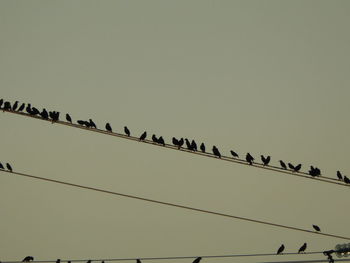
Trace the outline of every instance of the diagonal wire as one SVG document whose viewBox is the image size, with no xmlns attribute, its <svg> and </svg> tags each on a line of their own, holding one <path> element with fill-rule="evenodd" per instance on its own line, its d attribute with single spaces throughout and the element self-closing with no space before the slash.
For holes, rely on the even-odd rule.
<svg viewBox="0 0 350 263">
<path fill-rule="evenodd" d="M 59 184 L 66 185 L 89 190 L 110 194 L 143 201 L 174 207 L 180 208 L 193 211 L 209 214 L 240 220 L 267 225 L 275 227 L 304 232 L 312 234 L 342 239 L 346 240 L 350 240 L 350 237 L 348 237 L 337 235 L 313 231 L 296 227 L 273 223 L 244 217 L 227 214 L 193 207 L 178 204 L 162 201 L 141 197 L 133 195 L 116 192 L 103 189 L 76 184 L 48 178 L 31 175 L 23 173 L 6 171 L 4 170 L 0 170 L 2 172 L 21 176 L 39 180 L 51 182 Z"/>
<path fill-rule="evenodd" d="M 61 121 L 53 121 L 46 119 L 41 118 L 40 116 L 36 116 L 30 115 L 26 113 L 7 110 L 3 110 L 3 111 L 23 116 L 59 124 L 95 132 L 117 137 L 134 141 L 150 144 L 161 147 L 199 155 L 230 162 L 241 164 L 258 168 L 277 172 L 282 173 L 287 175 L 291 175 L 305 178 L 317 181 L 339 185 L 347 187 L 350 187 L 350 185 L 343 183 L 336 179 L 330 177 L 322 176 L 316 177 L 312 177 L 308 174 L 304 172 L 294 172 L 290 170 L 286 170 L 276 166 L 270 165 L 266 166 L 257 162 L 252 165 L 248 164 L 244 159 L 234 158 L 222 155 L 221 159 L 212 154 L 207 152 L 204 153 L 199 151 L 192 151 L 186 148 L 182 148 L 178 149 L 178 147 L 170 144 L 161 145 L 157 144 L 152 141 L 147 139 L 140 141 L 138 137 L 129 136 L 122 134 L 114 132 L 109 132 L 104 130 L 93 128 L 88 128 L 84 126 L 77 124 Z"/>
</svg>

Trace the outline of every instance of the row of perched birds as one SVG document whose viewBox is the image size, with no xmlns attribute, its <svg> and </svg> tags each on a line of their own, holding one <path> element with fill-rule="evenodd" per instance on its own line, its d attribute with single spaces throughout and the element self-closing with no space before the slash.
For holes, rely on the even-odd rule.
<svg viewBox="0 0 350 263">
<path fill-rule="evenodd" d="M 6 163 L 6 167 L 8 171 L 12 172 L 13 170 L 12 171 L 12 166 L 8 163 Z M 5 170 L 5 169 L 2 163 L 0 161 L 0 168 L 1 170 Z"/>
<path fill-rule="evenodd" d="M 34 257 L 30 256 L 25 257 L 22 261 L 23 262 L 30 262 L 34 260 Z M 202 257 L 198 257 L 191 263 L 199 263 L 201 261 Z M 136 259 L 136 263 L 141 263 L 141 260 L 140 259 Z M 61 259 L 57 259 L 56 262 L 57 263 L 61 263 Z M 89 260 L 85 263 L 91 263 L 92 261 L 93 260 Z M 67 261 L 67 263 L 71 263 L 71 261 Z M 104 261 L 100 262 L 102 263 L 106 262 Z"/>
<path fill-rule="evenodd" d="M 53 121 L 51 122 L 59 121 L 60 112 L 54 111 L 47 111 L 45 108 L 40 111 L 29 103 L 28 104 L 22 103 L 20 106 L 18 101 L 14 102 L 12 106 L 9 101 L 0 100 L 0 109 L 8 111 L 15 111 L 20 112 L 24 111 L 32 116 L 39 116 L 44 119 Z M 172 144 L 179 149 L 184 147 L 185 144 L 188 150 L 195 152 L 200 151 L 203 153 L 208 153 L 205 144 L 201 143 L 198 148 L 196 141 L 185 138 L 180 138 L 172 137 Z M 279 160 L 280 167 L 284 170 L 290 170 L 297 173 L 301 171 L 302 164 L 298 164 L 296 165 Z M 84 120 L 77 120 L 77 123 L 82 126 L 89 128 L 93 128 L 97 129 L 97 126 L 93 120 L 89 119 L 88 121 Z M 308 173 L 310 176 L 315 177 L 321 176 L 321 171 L 318 167 L 310 166 Z M 154 133 L 151 138 L 154 143 L 165 146 L 166 144 L 164 138 L 161 136 L 157 137 Z M 342 181 L 347 184 L 350 184 L 350 179 L 339 171 L 336 174 L 339 181 Z M 263 166 L 268 166 L 271 160 L 270 156 L 261 155 L 260 157 Z M 253 165 L 256 159 L 248 152 L 245 157 L 245 160 L 248 164 Z M 218 148 L 214 145 L 211 150 L 213 155 L 219 158 L 223 157 Z M 111 124 L 107 122 L 105 126 L 106 131 L 113 133 Z M 140 141 L 145 141 L 148 133 L 144 131 L 139 138 Z M 241 160 L 236 152 L 232 150 L 230 152 L 232 158 Z M 124 133 L 130 137 L 131 133 L 127 126 L 124 126 Z M 71 116 L 67 113 L 65 116 L 67 122 L 73 123 Z"/>
</svg>

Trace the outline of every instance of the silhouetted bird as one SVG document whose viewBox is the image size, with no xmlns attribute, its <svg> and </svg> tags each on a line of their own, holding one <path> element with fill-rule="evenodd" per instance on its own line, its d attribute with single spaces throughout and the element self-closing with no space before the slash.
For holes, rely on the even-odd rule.
<svg viewBox="0 0 350 263">
<path fill-rule="evenodd" d="M 26 112 L 29 114 L 31 114 L 31 105 L 32 104 L 28 103 L 26 108 Z"/>
<path fill-rule="evenodd" d="M 213 154 L 218 157 L 221 158 L 221 154 L 216 146 L 214 145 L 212 149 Z"/>
<path fill-rule="evenodd" d="M 146 131 L 142 133 L 139 139 L 141 141 L 145 140 L 147 136 L 147 132 Z"/>
<path fill-rule="evenodd" d="M 262 161 L 264 166 L 268 165 L 270 161 L 271 157 L 270 159 L 270 156 L 265 157 L 262 155 L 261 154 L 261 159 Z"/>
<path fill-rule="evenodd" d="M 292 170 L 296 169 L 295 168 L 294 165 L 293 165 L 290 163 L 288 163 L 288 167 Z"/>
<path fill-rule="evenodd" d="M 340 181 L 344 180 L 343 179 L 342 175 L 340 171 L 337 171 L 337 176 Z"/>
<path fill-rule="evenodd" d="M 72 120 L 69 114 L 67 112 L 66 116 L 66 120 L 71 123 L 72 123 Z"/>
<path fill-rule="evenodd" d="M 0 169 L 4 169 L 4 167 L 0 161 Z"/>
<path fill-rule="evenodd" d="M 192 150 L 192 148 L 191 144 L 187 138 L 185 138 L 185 142 L 186 142 L 187 149 Z"/>
<path fill-rule="evenodd" d="M 28 256 L 26 257 L 21 261 L 24 262 L 29 262 L 34 260 L 34 258 L 32 256 Z"/>
<path fill-rule="evenodd" d="M 48 119 L 49 115 L 48 117 L 48 113 L 45 108 L 44 108 L 40 114 L 43 119 Z"/>
<path fill-rule="evenodd" d="M 239 158 L 238 154 L 232 150 L 230 150 L 231 155 L 235 158 Z"/>
<path fill-rule="evenodd" d="M 96 124 L 94 123 L 92 119 L 89 119 L 89 126 L 95 128 L 97 128 Z"/>
<path fill-rule="evenodd" d="M 201 143 L 200 148 L 200 149 L 204 154 L 205 152 L 205 148 L 206 150 L 204 143 Z"/>
<path fill-rule="evenodd" d="M 15 111 L 17 109 L 18 105 L 18 101 L 15 101 L 15 102 L 12 107 L 12 110 Z"/>
<path fill-rule="evenodd" d="M 11 108 L 11 103 L 7 101 L 5 101 L 4 104 L 3 110 L 11 110 L 12 106 Z"/>
<path fill-rule="evenodd" d="M 284 244 L 282 244 L 279 248 L 277 252 L 277 255 L 282 253 L 283 252 L 285 248 Z"/>
<path fill-rule="evenodd" d="M 316 167 L 310 166 L 309 175 L 313 176 L 311 177 L 316 177 L 321 175 L 321 173 L 320 169 Z"/>
<path fill-rule="evenodd" d="M 301 253 L 305 252 L 305 251 L 307 247 L 307 243 L 304 243 L 299 249 L 298 253 Z"/>
<path fill-rule="evenodd" d="M 56 263 L 60 263 L 61 261 L 61 259 L 57 259 L 56 262 Z"/>
<path fill-rule="evenodd" d="M 137 259 L 136 262 L 138 263 L 142 263 L 140 259 Z"/>
<path fill-rule="evenodd" d="M 346 176 L 344 176 L 344 181 L 346 184 L 350 184 L 350 179 Z"/>
<path fill-rule="evenodd" d="M 198 257 L 191 263 L 199 263 L 201 261 L 202 257 Z"/>
<path fill-rule="evenodd" d="M 172 141 L 173 145 L 178 146 L 179 145 L 179 141 L 176 139 L 178 138 L 172 137 Z"/>
<path fill-rule="evenodd" d="M 321 230 L 320 227 L 316 225 L 312 225 L 314 229 L 318 232 L 322 231 Z"/>
<path fill-rule="evenodd" d="M 158 143 L 158 139 L 154 133 L 152 136 L 152 141 L 156 143 Z"/>
<path fill-rule="evenodd" d="M 8 163 L 6 163 L 6 166 L 9 171 L 12 172 L 12 168 L 10 164 Z"/>
<path fill-rule="evenodd" d="M 182 138 L 177 142 L 179 142 L 178 147 L 179 150 L 183 145 L 184 143 L 184 139 Z"/>
<path fill-rule="evenodd" d="M 3 103 L 3 99 L 0 99 L 0 109 Z"/>
<path fill-rule="evenodd" d="M 40 112 L 36 107 L 32 107 L 31 113 L 30 114 L 34 116 L 40 114 Z"/>
<path fill-rule="evenodd" d="M 193 151 L 197 151 L 197 145 L 195 141 L 193 139 L 191 142 L 191 147 Z"/>
<path fill-rule="evenodd" d="M 112 132 L 112 129 L 109 123 L 106 123 L 105 127 L 107 131 Z"/>
<path fill-rule="evenodd" d="M 53 111 L 53 114 L 52 121 L 58 121 L 59 119 L 60 112 Z"/>
<path fill-rule="evenodd" d="M 165 146 L 165 142 L 162 136 L 161 135 L 158 139 L 158 143 L 164 146 Z"/>
<path fill-rule="evenodd" d="M 128 126 L 124 126 L 124 131 L 127 136 L 130 136 L 130 130 L 126 127 Z"/>
<path fill-rule="evenodd" d="M 18 108 L 18 112 L 24 111 L 23 110 L 25 107 L 25 103 L 21 103 L 23 104 Z"/>
<path fill-rule="evenodd" d="M 77 123 L 84 126 L 85 125 L 85 121 L 83 120 L 77 120 Z"/>
<path fill-rule="evenodd" d="M 302 164 L 297 164 L 299 165 L 295 166 L 294 170 L 295 172 L 299 172 L 302 166 Z"/>
<path fill-rule="evenodd" d="M 246 160 L 251 166 L 253 164 L 254 158 L 250 153 L 247 153 L 246 156 Z"/>
<path fill-rule="evenodd" d="M 93 261 L 89 260 L 88 259 L 87 263 L 91 263 Z"/>
<path fill-rule="evenodd" d="M 285 163 L 281 160 L 279 160 L 280 164 L 283 169 L 287 169 L 287 167 Z"/>
</svg>

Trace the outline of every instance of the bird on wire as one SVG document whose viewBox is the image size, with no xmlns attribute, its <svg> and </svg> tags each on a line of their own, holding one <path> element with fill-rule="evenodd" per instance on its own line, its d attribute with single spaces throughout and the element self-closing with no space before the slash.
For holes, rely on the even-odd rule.
<svg viewBox="0 0 350 263">
<path fill-rule="evenodd" d="M 178 147 L 179 150 L 184 144 L 184 139 L 182 138 L 177 142 L 179 142 Z"/>
<path fill-rule="evenodd" d="M 145 140 L 147 136 L 147 132 L 145 132 L 147 131 L 143 132 L 139 138 L 140 141 L 144 141 Z"/>
<path fill-rule="evenodd" d="M 250 153 L 247 153 L 246 156 L 246 160 L 251 166 L 253 164 L 254 158 Z"/>
<path fill-rule="evenodd" d="M 173 137 L 172 138 L 172 142 L 174 146 L 178 146 L 179 144 L 179 142 L 177 138 Z"/>
<path fill-rule="evenodd" d="M 239 156 L 235 151 L 231 150 L 230 151 L 231 155 L 235 158 L 239 158 Z"/>
<path fill-rule="evenodd" d="M 6 166 L 9 171 L 12 172 L 12 168 L 10 164 L 8 163 L 6 163 Z"/>
<path fill-rule="evenodd" d="M 130 137 L 130 130 L 126 127 L 128 126 L 124 126 L 124 131 L 127 136 Z"/>
<path fill-rule="evenodd" d="M 71 117 L 67 112 L 66 117 L 67 122 L 73 123 L 72 122 L 72 121 Z"/>
<path fill-rule="evenodd" d="M 282 244 L 279 248 L 277 252 L 277 255 L 282 254 L 282 252 L 283 252 L 285 248 L 284 244 Z"/>
<path fill-rule="evenodd" d="M 108 132 L 112 132 L 112 129 L 110 124 L 108 123 L 106 123 L 105 127 Z"/>
<path fill-rule="evenodd" d="M 264 166 L 268 165 L 270 161 L 271 157 L 270 159 L 270 156 L 265 157 L 262 155 L 261 154 L 261 159 L 262 161 Z"/>
<path fill-rule="evenodd" d="M 92 119 L 89 119 L 89 123 L 90 127 L 92 127 L 96 129 L 97 127 L 95 123 L 94 123 Z"/>
<path fill-rule="evenodd" d="M 341 172 L 338 170 L 337 173 L 336 173 L 339 180 L 342 181 L 343 179 Z"/>
<path fill-rule="evenodd" d="M 321 230 L 320 227 L 316 225 L 312 225 L 314 229 L 318 232 L 322 231 Z"/>
<path fill-rule="evenodd" d="M 346 176 L 344 176 L 344 181 L 346 184 L 350 184 L 350 179 Z"/>
<path fill-rule="evenodd" d="M 22 112 L 23 111 L 25 107 L 25 103 L 22 103 L 20 107 L 19 107 L 17 111 L 20 112 Z"/>
<path fill-rule="evenodd" d="M 4 167 L 0 161 L 0 169 L 4 169 Z"/>
<path fill-rule="evenodd" d="M 17 109 L 18 105 L 19 102 L 17 101 L 16 100 L 12 107 L 12 111 L 15 111 Z"/>
<path fill-rule="evenodd" d="M 202 257 L 198 257 L 191 263 L 199 263 L 201 261 Z"/>
<path fill-rule="evenodd" d="M 22 261 L 23 262 L 29 262 L 34 260 L 34 257 L 30 256 L 26 256 Z"/>
<path fill-rule="evenodd" d="M 213 154 L 219 158 L 221 158 L 221 154 L 216 146 L 214 145 L 212 149 Z"/>
<path fill-rule="evenodd" d="M 195 141 L 193 139 L 191 142 L 191 147 L 193 151 L 197 151 L 197 145 Z"/>
<path fill-rule="evenodd" d="M 164 146 L 165 146 L 165 142 L 162 136 L 161 135 L 158 139 L 158 143 Z"/>
<path fill-rule="evenodd" d="M 158 139 L 154 133 L 152 136 L 152 141 L 156 143 L 158 143 Z"/>
<path fill-rule="evenodd" d="M 280 164 L 280 165 L 283 169 L 287 170 L 287 167 L 285 163 L 281 160 L 279 160 Z"/>
<path fill-rule="evenodd" d="M 307 247 L 307 243 L 305 243 L 299 248 L 298 253 L 304 253 Z"/>
<path fill-rule="evenodd" d="M 137 259 L 136 262 L 138 263 L 142 263 L 140 259 Z"/>
<path fill-rule="evenodd" d="M 205 143 L 201 143 L 200 148 L 201 152 L 205 153 L 206 148 L 204 144 Z"/>
</svg>

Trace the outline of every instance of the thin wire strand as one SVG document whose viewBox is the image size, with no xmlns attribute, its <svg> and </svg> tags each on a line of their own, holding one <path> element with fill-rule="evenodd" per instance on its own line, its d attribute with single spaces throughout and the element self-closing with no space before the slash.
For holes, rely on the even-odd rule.
<svg viewBox="0 0 350 263">
<path fill-rule="evenodd" d="M 221 159 L 212 154 L 207 152 L 204 153 L 199 151 L 192 151 L 188 149 L 184 148 L 177 149 L 179 147 L 169 144 L 161 145 L 157 144 L 152 141 L 147 139 L 140 141 L 138 137 L 129 136 L 122 134 L 114 132 L 110 132 L 103 130 L 95 128 L 88 128 L 84 126 L 77 124 L 61 121 L 53 121 L 46 119 L 41 118 L 40 116 L 36 116 L 30 115 L 26 113 L 6 110 L 3 111 L 23 116 L 59 124 L 86 130 L 90 131 L 104 134 L 121 138 L 145 143 L 150 144 L 161 147 L 180 151 L 194 154 L 222 160 L 245 165 L 258 168 L 277 172 L 285 174 L 290 175 L 301 177 L 317 181 L 339 185 L 347 187 L 350 187 L 350 185 L 343 183 L 336 179 L 330 177 L 322 176 L 316 177 L 312 177 L 304 172 L 295 172 L 288 170 L 283 169 L 279 167 L 271 165 L 266 166 L 257 162 L 253 165 L 248 164 L 244 159 L 234 158 L 222 155 Z"/>
<path fill-rule="evenodd" d="M 93 261 L 91 262 L 98 261 L 106 261 L 104 262 L 112 261 L 134 261 L 138 259 L 145 261 L 150 260 L 169 260 L 190 259 L 194 259 L 200 256 L 167 256 L 169 257 L 149 257 L 127 258 L 113 258 L 91 259 L 61 259 L 61 262 L 69 261 L 74 262 L 86 262 L 89 260 Z M 321 254 L 324 252 L 307 252 L 305 253 L 285 253 L 278 255 L 275 254 L 277 253 L 267 253 L 245 254 L 240 254 L 218 255 L 206 255 L 200 257 L 205 258 L 224 258 L 247 257 L 254 257 L 275 256 L 298 255 L 304 255 Z M 54 263 L 58 260 L 36 260 L 31 262 L 42 263 Z M 3 263 L 21 263 L 21 261 L 3 261 Z"/>
<path fill-rule="evenodd" d="M 2 172 L 8 173 L 40 180 L 52 182 L 65 185 L 81 188 L 109 194 L 121 196 L 123 197 L 135 199 L 143 201 L 155 203 L 163 205 L 185 209 L 199 212 L 209 214 L 235 219 L 256 223 L 282 228 L 309 233 L 316 235 L 318 235 L 337 238 L 346 240 L 350 240 L 350 237 L 343 236 L 318 232 L 313 231 L 296 227 L 294 227 L 263 221 L 249 218 L 232 215 L 213 211 L 202 209 L 192 207 L 178 204 L 172 203 L 151 199 L 146 198 L 133 195 L 127 194 L 96 188 L 57 180 L 36 176 L 17 172 L 13 172 L 2 170 L 0 170 Z"/>
</svg>

